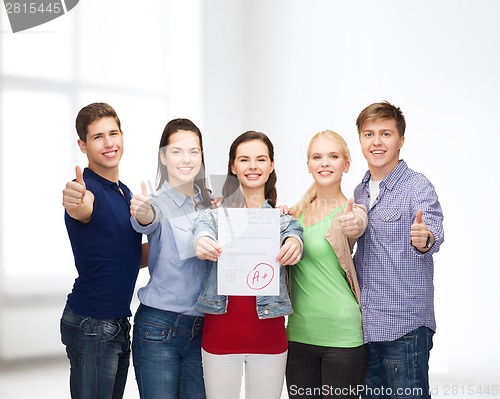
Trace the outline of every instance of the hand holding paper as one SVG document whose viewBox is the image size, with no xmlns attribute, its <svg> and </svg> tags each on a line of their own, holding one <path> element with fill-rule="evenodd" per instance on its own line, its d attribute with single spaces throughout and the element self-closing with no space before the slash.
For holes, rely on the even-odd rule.
<svg viewBox="0 0 500 399">
<path fill-rule="evenodd" d="M 285 264 L 292 264 L 297 258 L 297 240 L 290 238 L 285 241 L 284 248 L 280 249 L 280 218 L 279 209 L 229 208 L 222 210 L 218 208 L 218 242 L 223 248 L 218 259 L 218 295 L 279 295 L 279 286 L 280 266 L 276 259 L 280 259 Z M 205 241 L 204 244 L 209 246 L 202 249 L 210 253 L 210 243 Z M 211 255 L 217 255 L 213 251 Z"/>
<path fill-rule="evenodd" d="M 196 256 L 201 260 L 205 260 L 216 261 L 220 255 L 222 251 L 221 247 L 220 247 L 216 241 L 207 236 L 203 236 L 198 239 L 195 245 Z"/>
</svg>

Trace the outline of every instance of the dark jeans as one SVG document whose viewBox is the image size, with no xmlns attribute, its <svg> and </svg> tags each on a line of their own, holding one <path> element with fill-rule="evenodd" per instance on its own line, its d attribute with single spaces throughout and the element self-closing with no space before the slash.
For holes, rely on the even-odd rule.
<svg viewBox="0 0 500 399">
<path fill-rule="evenodd" d="M 204 318 L 179 314 L 150 307 L 140 304 L 134 318 L 133 341 L 133 360 L 140 397 L 144 399 L 206 399 L 201 356 L 201 337 Z"/>
<path fill-rule="evenodd" d="M 365 382 L 366 386 L 362 398 L 369 399 L 389 398 L 394 399 L 411 399 L 415 398 L 424 399 L 431 398 L 429 387 L 429 379 L 428 375 L 430 351 L 433 345 L 433 331 L 426 327 L 421 327 L 394 341 L 386 342 L 374 342 L 368 344 L 368 368 Z"/>
<path fill-rule="evenodd" d="M 123 397 L 129 364 L 130 352 L 130 325 L 127 318 L 100 320 L 78 315 L 66 306 L 63 313 L 60 323 L 61 340 L 66 347 L 67 358 L 69 358 L 71 367 L 70 374 L 70 390 L 72 399 L 119 399 Z"/>
<path fill-rule="evenodd" d="M 293 342 L 289 342 L 286 376 L 289 399 L 302 398 L 358 398 L 357 390 L 359 385 L 363 383 L 366 366 L 367 357 L 365 345 L 352 348 L 337 348 L 318 346 Z"/>
</svg>

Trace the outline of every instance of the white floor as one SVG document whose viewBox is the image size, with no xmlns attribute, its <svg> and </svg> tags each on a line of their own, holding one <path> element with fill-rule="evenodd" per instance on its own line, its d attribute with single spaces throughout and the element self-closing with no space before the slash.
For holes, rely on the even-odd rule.
<svg viewBox="0 0 500 399">
<path fill-rule="evenodd" d="M 47 359 L 39 359 L 30 362 L 26 361 L 4 364 L 0 364 L 0 399 L 66 399 L 70 398 L 69 389 L 69 364 L 67 358 L 51 358 Z M 139 397 L 132 365 L 129 370 L 129 374 L 124 399 L 137 399 Z M 286 387 L 284 389 L 281 399 L 287 399 Z"/>
<path fill-rule="evenodd" d="M 66 399 L 70 398 L 68 386 L 69 366 L 66 358 L 50 358 L 4 364 L 0 364 L 0 399 Z M 466 381 L 464 379 L 431 375 L 432 397 L 436 399 L 446 399 L 450 398 L 465 399 L 487 399 L 500 398 L 500 377 L 495 381 L 478 382 Z M 131 366 L 126 392 L 124 399 L 135 399 L 139 397 L 132 368 Z M 284 389 L 281 399 L 287 399 L 288 395 Z"/>
</svg>

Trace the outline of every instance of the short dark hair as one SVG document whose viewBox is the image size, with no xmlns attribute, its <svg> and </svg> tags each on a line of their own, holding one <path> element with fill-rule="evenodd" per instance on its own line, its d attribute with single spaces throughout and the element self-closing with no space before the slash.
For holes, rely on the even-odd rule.
<svg viewBox="0 0 500 399">
<path fill-rule="evenodd" d="M 121 123 L 115 110 L 109 104 L 101 102 L 97 102 L 88 105 L 82 108 L 79 112 L 76 118 L 76 130 L 79 137 L 83 142 L 86 142 L 88 131 L 88 126 L 100 119 L 106 117 L 110 117 L 114 118 L 117 124 L 120 131 L 121 131 Z"/>
<path fill-rule="evenodd" d="M 396 123 L 396 127 L 400 136 L 404 136 L 406 127 L 406 123 L 405 118 L 400 108 L 393 105 L 386 101 L 375 103 L 370 105 L 361 111 L 356 121 L 357 130 L 360 135 L 364 122 L 371 121 L 379 119 L 394 119 Z"/>
</svg>

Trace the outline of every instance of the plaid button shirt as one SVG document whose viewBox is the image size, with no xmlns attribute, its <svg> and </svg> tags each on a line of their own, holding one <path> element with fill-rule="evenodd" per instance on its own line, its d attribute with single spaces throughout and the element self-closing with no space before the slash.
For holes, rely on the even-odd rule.
<svg viewBox="0 0 500 399">
<path fill-rule="evenodd" d="M 434 267 L 432 255 L 438 251 L 444 239 L 443 226 L 443 215 L 434 187 L 425 176 L 410 169 L 404 161 L 400 160 L 398 164 L 380 184 L 380 193 L 370 210 L 369 206 L 370 202 L 369 183 L 371 175 L 367 172 L 362 181 L 355 189 L 355 202 L 366 206 L 368 210 L 368 226 L 364 234 L 358 239 L 356 252 L 354 258 L 361 290 L 361 302 L 364 336 L 364 342 L 392 341 L 421 326 L 426 326 L 435 331 L 436 327 L 434 311 L 434 290 L 433 281 Z M 434 235 L 435 242 L 432 248 L 424 254 L 415 249 L 410 242 L 410 228 L 419 209 L 423 209 L 423 221 Z"/>
</svg>

